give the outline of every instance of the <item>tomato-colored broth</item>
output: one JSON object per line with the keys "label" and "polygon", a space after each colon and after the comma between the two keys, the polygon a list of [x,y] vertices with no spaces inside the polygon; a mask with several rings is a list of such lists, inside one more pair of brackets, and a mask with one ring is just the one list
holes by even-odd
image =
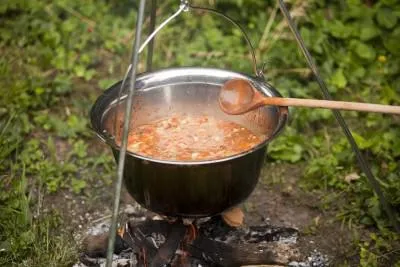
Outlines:
{"label": "tomato-colored broth", "polygon": [[181,116],[174,116],[147,124],[138,126],[131,130],[128,139],[128,151],[152,158],[166,160],[195,161],[217,159],[234,155],[248,150],[257,145],[265,139],[261,136],[257,135],[248,129],[236,123],[219,119],[209,116],[194,116],[185,115]]}

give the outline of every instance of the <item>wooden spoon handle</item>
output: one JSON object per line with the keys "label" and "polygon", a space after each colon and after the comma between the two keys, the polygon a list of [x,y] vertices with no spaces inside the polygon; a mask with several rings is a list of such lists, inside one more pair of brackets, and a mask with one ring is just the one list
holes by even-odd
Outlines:
{"label": "wooden spoon handle", "polygon": [[379,104],[375,104],[355,102],[338,101],[328,100],[307,99],[291,98],[269,97],[264,97],[262,101],[264,105],[287,106],[314,107],[316,108],[339,109],[345,110],[364,111],[370,112],[385,113],[400,114],[400,106],[385,105]]}

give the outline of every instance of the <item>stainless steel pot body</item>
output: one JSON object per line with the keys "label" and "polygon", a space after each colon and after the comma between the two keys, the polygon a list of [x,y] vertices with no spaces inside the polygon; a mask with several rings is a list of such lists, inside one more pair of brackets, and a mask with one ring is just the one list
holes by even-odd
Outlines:
{"label": "stainless steel pot body", "polygon": [[[267,144],[277,136],[285,126],[288,112],[286,107],[263,107],[243,115],[235,116],[225,114],[220,109],[218,103],[218,96],[221,85],[228,80],[234,78],[248,79],[261,92],[269,96],[281,96],[276,90],[266,83],[246,75],[225,70],[205,68],[175,68],[140,74],[137,78],[130,128],[175,114],[208,115],[236,122],[250,129],[256,133],[266,135],[265,141],[248,151],[226,158],[215,160],[186,162],[159,160],[128,152],[124,168],[124,179],[127,190],[138,203],[150,210],[163,215],[178,217],[202,217],[215,215],[244,201],[254,189],[258,181],[264,158]],[[116,106],[121,81],[107,90],[97,100],[91,110],[91,119],[92,127],[100,138],[111,146],[114,156],[118,158],[119,148],[116,141],[120,138],[123,119],[124,102]],[[121,99],[126,99],[125,93]],[[114,128],[115,121],[118,126]]]}

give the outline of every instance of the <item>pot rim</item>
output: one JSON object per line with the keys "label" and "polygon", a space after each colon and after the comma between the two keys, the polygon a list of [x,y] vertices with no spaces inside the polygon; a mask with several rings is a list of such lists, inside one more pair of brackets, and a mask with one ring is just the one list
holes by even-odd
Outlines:
{"label": "pot rim", "polygon": [[[191,166],[200,165],[204,165],[227,162],[254,152],[269,144],[273,140],[282,133],[288,119],[288,107],[279,107],[277,106],[279,117],[277,125],[272,135],[262,142],[248,150],[242,152],[231,156],[218,159],[195,161],[164,160],[144,156],[127,150],[126,154],[144,161],[155,163],[171,165]],[[194,67],[177,67],[173,68],[165,68],[150,72],[145,72],[137,74],[136,83],[139,83],[139,87],[140,87],[140,80],[150,75],[156,75],[166,71],[188,71],[205,70],[213,72],[214,71],[221,71],[245,78],[252,82],[255,88],[260,89],[268,90],[271,96],[281,97],[281,95],[273,86],[257,77],[256,78],[242,73],[216,68]],[[122,80],[112,85],[97,98],[90,111],[91,127],[92,129],[100,140],[108,145],[113,149],[119,152],[120,148],[114,141],[114,140],[107,135],[103,133],[101,128],[95,126],[97,118],[96,117],[95,110],[103,98],[111,91],[116,90],[115,87],[121,84]],[[103,113],[100,120],[102,121],[105,113]],[[138,88],[135,90],[141,90],[143,88]],[[259,90],[264,94],[263,90]]]}

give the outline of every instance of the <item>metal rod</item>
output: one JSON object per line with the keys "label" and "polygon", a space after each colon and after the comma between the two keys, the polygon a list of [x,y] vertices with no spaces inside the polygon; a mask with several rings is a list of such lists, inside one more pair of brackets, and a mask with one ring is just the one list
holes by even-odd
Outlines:
{"label": "metal rod", "polygon": [[140,2],[136,26],[136,31],[135,38],[133,46],[132,59],[132,68],[129,86],[129,90],[128,95],[126,102],[126,107],[124,117],[125,118],[124,123],[123,136],[122,140],[121,149],[119,155],[117,174],[117,181],[115,186],[114,203],[111,226],[109,234],[106,267],[111,267],[113,258],[115,240],[116,236],[117,226],[117,221],[121,191],[124,168],[126,152],[127,148],[127,142],[129,130],[131,116],[131,112],[136,79],[136,72],[137,64],[139,59],[139,55],[138,50],[140,45],[141,33],[142,28],[145,5],[146,0],[141,0]]}
{"label": "metal rod", "polygon": [[122,92],[125,87],[126,82],[132,67],[132,64],[130,64],[125,74],[123,79],[118,93],[118,97],[116,102],[114,103],[113,107],[115,108],[114,115],[114,127],[113,131],[114,137],[114,142],[115,146],[117,144],[116,141],[121,136],[117,136],[117,130],[118,122],[117,124],[118,114],[118,105],[120,104],[121,100]]}
{"label": "metal rod", "polygon": [[[153,0],[151,1],[150,12],[150,25],[149,32],[151,33],[154,31],[156,22],[156,12],[157,0]],[[148,47],[148,49],[146,67],[147,71],[151,71],[152,69],[153,58],[154,44],[154,38],[149,42]]]}
{"label": "metal rod", "polygon": [[[336,110],[332,110],[333,114],[344,132],[344,133],[354,152],[359,163],[360,167],[365,174],[370,184],[379,198],[380,203],[385,210],[395,230],[400,233],[400,227],[399,223],[396,218],[395,214],[392,208],[386,199],[377,180],[372,173],[370,168],[360,151],[357,144],[354,139],[345,121],[340,112]],[[301,50],[305,57],[308,64],[312,71],[323,94],[325,99],[331,100],[332,98],[328,90],[326,85],[320,75],[318,69],[305,45],[305,44],[290,14],[285,5],[283,0],[279,0],[280,8],[283,14],[286,19],[291,30],[294,35],[297,42]]]}

